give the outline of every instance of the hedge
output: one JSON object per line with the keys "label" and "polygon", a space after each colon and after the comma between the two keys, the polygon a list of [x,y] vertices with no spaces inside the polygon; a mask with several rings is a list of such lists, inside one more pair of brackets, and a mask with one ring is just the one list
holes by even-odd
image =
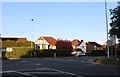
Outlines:
{"label": "hedge", "polygon": [[31,51],[34,49],[29,48],[17,47],[12,49],[14,50],[11,52],[5,52],[5,54],[4,54],[6,58],[20,58],[27,57],[31,57]]}
{"label": "hedge", "polygon": [[64,57],[71,56],[71,51],[67,49],[59,49],[51,50],[53,49],[48,50],[44,49],[45,50],[36,50],[37,55],[35,56],[40,57],[54,57],[55,52],[56,53],[56,57]]}
{"label": "hedge", "polygon": [[[23,42],[19,42],[7,40],[8,41],[2,41],[2,48],[11,47],[31,47],[31,42],[29,41]],[[32,47],[34,47],[34,43],[32,41]]]}
{"label": "hedge", "polygon": [[95,56],[106,56],[107,54],[105,50],[94,50],[91,52],[92,53],[88,55]]}

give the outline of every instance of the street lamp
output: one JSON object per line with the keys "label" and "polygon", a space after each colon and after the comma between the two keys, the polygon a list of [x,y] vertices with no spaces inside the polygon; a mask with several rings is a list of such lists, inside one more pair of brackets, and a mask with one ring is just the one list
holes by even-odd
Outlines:
{"label": "street lamp", "polygon": [[[33,51],[32,51],[32,34],[31,34],[31,56],[33,55]],[[30,20],[32,21],[32,24],[34,20],[33,19]],[[32,29],[31,29],[32,32]],[[31,33],[33,33],[31,32]],[[33,26],[33,25],[32,25]]]}
{"label": "street lamp", "polygon": [[[36,51],[32,51],[31,55],[34,57],[36,57]],[[32,40],[31,40],[31,49],[34,48],[34,45],[32,45]],[[32,23],[33,24],[33,22],[35,20],[31,19]],[[31,38],[32,38],[32,35],[31,35]],[[33,31],[33,28],[32,28]],[[33,25],[32,25],[33,26]],[[32,46],[33,46],[33,47]]]}
{"label": "street lamp", "polygon": [[108,19],[107,14],[107,5],[106,0],[105,1],[105,13],[106,17],[105,15],[106,19],[106,27],[107,39],[107,54],[108,58],[110,58],[110,54],[109,50],[108,39],[109,35],[108,37],[108,21],[107,17]]}
{"label": "street lamp", "polygon": [[[32,47],[32,34],[31,36],[31,49]],[[32,22],[35,20],[31,19]]]}

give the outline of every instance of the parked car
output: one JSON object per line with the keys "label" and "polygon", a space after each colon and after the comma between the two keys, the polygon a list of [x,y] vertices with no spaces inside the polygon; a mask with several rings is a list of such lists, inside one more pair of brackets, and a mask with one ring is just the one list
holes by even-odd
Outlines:
{"label": "parked car", "polygon": [[84,52],[80,49],[76,49],[72,52],[70,53],[76,57],[78,57],[82,55],[83,53]]}

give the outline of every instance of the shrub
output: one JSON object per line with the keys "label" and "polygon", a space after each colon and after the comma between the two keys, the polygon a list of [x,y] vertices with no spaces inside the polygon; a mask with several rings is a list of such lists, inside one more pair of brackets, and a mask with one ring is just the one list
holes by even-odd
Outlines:
{"label": "shrub", "polygon": [[[30,57],[31,56],[30,52],[31,54],[31,48],[25,48],[21,47],[17,47],[12,49],[14,50],[11,52],[7,52],[5,53],[5,57],[10,58],[19,58],[26,57]],[[32,48],[32,50],[33,50],[33,49]]]}
{"label": "shrub", "polygon": [[[19,42],[7,40],[8,41],[2,41],[2,48],[11,47],[31,47],[31,42],[29,41],[23,42]],[[32,48],[34,44],[32,41]]]}
{"label": "shrub", "polygon": [[[7,48],[8,47],[13,48],[13,51],[11,52],[5,52],[3,56],[9,58],[17,58],[26,57],[30,57],[31,55],[31,42],[29,41],[23,42],[19,42],[8,40],[6,41],[2,41],[2,48]],[[32,41],[32,51],[34,48],[34,44]]]}
{"label": "shrub", "polygon": [[67,49],[59,49],[51,50],[53,49],[49,50],[43,49],[45,50],[36,50],[37,56],[38,57],[54,57],[54,54],[55,52],[57,57],[62,57],[71,56],[71,51],[70,51]]}
{"label": "shrub", "polygon": [[106,56],[107,54],[105,50],[93,50],[90,55],[95,56]]}

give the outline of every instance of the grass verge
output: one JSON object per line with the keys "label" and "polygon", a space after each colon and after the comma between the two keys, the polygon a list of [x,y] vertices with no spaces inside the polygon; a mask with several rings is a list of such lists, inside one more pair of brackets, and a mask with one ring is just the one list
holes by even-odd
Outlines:
{"label": "grass verge", "polygon": [[104,64],[117,65],[119,65],[120,64],[120,60],[118,60],[115,58],[109,58],[111,59],[103,58],[97,58],[92,61],[94,62]]}

